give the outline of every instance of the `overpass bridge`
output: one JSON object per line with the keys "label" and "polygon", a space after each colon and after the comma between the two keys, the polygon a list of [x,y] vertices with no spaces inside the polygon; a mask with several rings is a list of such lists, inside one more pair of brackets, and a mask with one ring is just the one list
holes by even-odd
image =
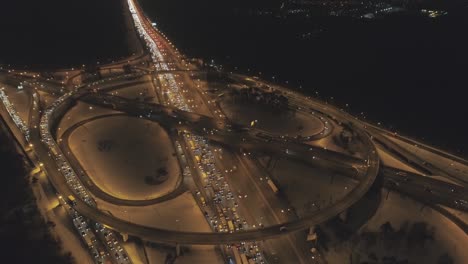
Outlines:
{"label": "overpass bridge", "polygon": [[[331,206],[298,220],[277,225],[270,226],[260,229],[244,231],[233,233],[212,233],[186,232],[149,227],[133,223],[117,218],[88,205],[84,200],[76,199],[75,209],[84,216],[92,220],[103,224],[107,227],[126,234],[139,237],[148,241],[167,243],[184,244],[226,244],[237,243],[247,241],[255,241],[268,239],[278,237],[293,232],[304,230],[321,223],[339,214],[347,209],[361,198],[368,190],[377,176],[379,169],[379,158],[373,144],[364,131],[357,131],[370,149],[367,159],[365,172],[358,185],[345,196]],[[41,146],[36,149],[37,154],[44,159],[44,163],[51,181],[53,185],[59,193],[65,196],[74,195],[74,192],[67,183],[64,177],[60,172],[56,163],[53,157],[49,156],[50,150],[48,144],[41,144],[41,138],[34,137],[35,145]],[[65,98],[48,110],[53,112],[60,108],[62,112],[75,101],[87,95],[95,93],[94,90],[100,87],[83,87],[67,94]],[[57,114],[52,116],[57,119],[62,115]],[[311,155],[307,153],[303,156]],[[325,156],[330,154],[323,153]],[[56,142],[52,143],[57,146]],[[111,88],[108,87],[102,90]]]}

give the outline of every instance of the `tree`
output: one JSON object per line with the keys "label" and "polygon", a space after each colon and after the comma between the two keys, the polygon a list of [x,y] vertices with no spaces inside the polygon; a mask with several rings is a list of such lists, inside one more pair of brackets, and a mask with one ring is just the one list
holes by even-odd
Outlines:
{"label": "tree", "polygon": [[389,234],[394,232],[394,229],[389,221],[386,222],[380,226],[380,231],[385,234]]}
{"label": "tree", "polygon": [[376,233],[372,232],[365,232],[361,234],[361,238],[365,248],[369,248],[376,245],[377,243],[377,237]]}
{"label": "tree", "polygon": [[423,222],[417,222],[412,225],[408,233],[408,243],[411,245],[418,245],[424,247],[426,240],[431,239],[433,239],[433,235],[429,231],[427,225],[427,223]]}
{"label": "tree", "polygon": [[454,262],[452,258],[452,257],[449,256],[448,253],[445,253],[439,257],[437,261],[437,264],[454,264]]}

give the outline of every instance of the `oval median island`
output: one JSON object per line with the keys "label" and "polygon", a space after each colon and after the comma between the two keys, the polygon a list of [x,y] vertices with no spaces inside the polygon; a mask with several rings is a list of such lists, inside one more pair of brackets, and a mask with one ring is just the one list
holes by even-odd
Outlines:
{"label": "oval median island", "polygon": [[165,129],[156,123],[128,116],[112,116],[93,120],[78,127],[70,133],[68,140],[69,147],[93,183],[103,191],[117,198],[129,200],[146,200],[158,198],[174,190],[177,186],[181,174],[173,144]]}

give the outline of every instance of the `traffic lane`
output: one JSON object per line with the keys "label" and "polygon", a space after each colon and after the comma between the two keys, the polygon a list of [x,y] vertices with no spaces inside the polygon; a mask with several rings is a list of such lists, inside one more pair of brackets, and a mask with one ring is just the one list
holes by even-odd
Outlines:
{"label": "traffic lane", "polygon": [[388,131],[379,127],[369,124],[371,127],[379,131],[384,135],[386,135],[390,137],[393,137],[412,145],[416,144],[421,148],[434,153],[448,159],[451,159],[462,164],[466,166],[468,166],[468,161],[460,157],[456,156],[452,154],[425,144],[418,142],[404,136],[399,135],[395,132]]}
{"label": "traffic lane", "polygon": [[[294,249],[291,245],[288,236],[267,240],[262,241],[262,246],[264,246],[266,250],[264,254],[269,264],[273,264],[278,263],[278,264],[285,263],[308,263],[298,257]],[[287,235],[290,236],[292,235]]]}
{"label": "traffic lane", "polygon": [[402,179],[406,181],[413,181],[422,184],[432,185],[434,189],[438,189],[446,191],[449,191],[454,198],[458,198],[462,199],[468,197],[468,191],[467,189],[456,184],[453,184],[445,181],[439,180],[433,178],[402,170],[390,167],[384,167],[382,170],[383,174],[394,179]]}
{"label": "traffic lane", "polygon": [[[94,208],[92,208],[80,200],[77,202],[77,206],[85,216],[97,218],[96,220],[102,222],[120,230],[125,230],[124,232],[146,238],[153,241],[174,242],[193,244],[224,244],[233,242],[256,240],[260,237],[265,238],[280,236],[290,232],[306,229],[311,225],[317,224],[317,221],[322,222],[344,210],[360,198],[368,189],[373,182],[377,173],[379,161],[375,155],[370,155],[368,162],[369,168],[368,177],[356,188],[345,199],[322,211],[298,222],[289,223],[280,229],[281,226],[271,227],[260,230],[240,232],[226,236],[222,234],[190,233],[177,232],[175,233],[167,230],[163,230],[139,226],[117,219],[105,214]],[[58,188],[65,186],[62,190],[66,194],[72,193],[64,181],[63,176],[61,182],[56,181],[54,185]],[[79,97],[79,95],[75,95],[72,99]],[[375,151],[371,153],[375,154]]]}
{"label": "traffic lane", "polygon": [[[199,244],[226,244],[247,241],[261,240],[271,238],[278,237],[288,233],[305,229],[313,225],[318,224],[329,219],[344,210],[360,198],[363,190],[367,191],[369,182],[374,182],[371,176],[368,180],[350,192],[346,198],[338,202],[333,206],[312,215],[304,219],[282,225],[273,226],[258,230],[245,231],[232,234],[225,234],[176,232],[168,230],[147,227],[134,224],[115,218],[89,206],[81,200],[77,200],[76,209],[86,217],[105,224],[113,229],[152,241],[174,243]],[[40,148],[40,155],[46,159],[46,168],[49,167],[51,181],[56,188],[64,195],[68,196],[73,194],[62,175],[58,171],[52,158],[48,156],[47,150]]]}
{"label": "traffic lane", "polygon": [[[339,201],[332,206],[315,213],[299,221],[288,223],[284,225],[279,225],[264,228],[264,229],[239,232],[231,234],[207,233],[192,233],[176,232],[140,226],[136,226],[124,221],[114,219],[113,217],[103,214],[98,214],[98,220],[109,224],[118,230],[124,230],[126,229],[135,235],[145,238],[152,241],[163,241],[176,243],[199,244],[227,244],[245,241],[260,240],[271,238],[278,237],[291,232],[307,229],[311,226],[321,223],[336,215],[338,210],[340,212],[348,208],[350,203],[354,203],[354,198],[360,198],[362,189],[367,189],[366,185],[362,185],[350,192],[346,198]],[[95,213],[93,209],[83,203],[80,203],[84,212],[87,214]],[[370,178],[368,182],[374,182]],[[283,231],[279,229],[284,226]]]}
{"label": "traffic lane", "polygon": [[[313,164],[324,169],[336,171],[352,177],[356,177],[358,180],[365,176],[361,174],[356,174],[356,168],[363,167],[362,161],[339,153],[299,144],[293,149],[290,152],[288,148],[292,146],[290,143],[285,146],[279,146],[259,141],[254,138],[242,135],[238,135],[234,133],[222,134],[218,132],[214,134],[207,133],[205,126],[200,124],[190,125],[181,122],[169,115],[165,115],[166,110],[159,110],[167,108],[160,106],[155,111],[163,112],[163,114],[152,113],[149,117],[145,115],[147,110],[135,109],[126,99],[118,98],[118,103],[115,97],[112,97],[113,102],[107,101],[99,103],[98,98],[102,98],[102,96],[97,97],[87,97],[87,102],[96,103],[100,105],[105,105],[112,104],[113,108],[127,113],[159,122],[163,125],[170,129],[176,128],[182,131],[191,130],[196,126],[198,134],[201,134],[207,138],[216,142],[230,145],[235,144],[238,148],[251,149],[269,154],[273,153],[288,158],[297,159],[304,162]],[[309,154],[304,155],[305,151]],[[347,165],[348,161],[352,164]],[[103,98],[109,98],[107,95]]]}
{"label": "traffic lane", "polygon": [[396,184],[392,182],[385,182],[384,185],[388,189],[397,191],[415,199],[425,204],[432,205],[439,204],[447,206],[456,209],[468,212],[468,204],[463,204],[457,203],[458,199],[454,199],[450,197],[446,197],[446,193],[444,193],[437,191],[431,191],[429,192],[417,185],[403,184]]}
{"label": "traffic lane", "polygon": [[[235,202],[237,200],[239,215],[245,219],[248,225],[245,229],[259,228],[259,223],[261,223],[261,213],[264,209],[264,205],[255,194],[255,191],[252,186],[246,183],[245,175],[241,172],[248,173],[237,169],[233,170],[234,166],[239,167],[237,163],[233,160],[229,158],[229,154],[226,154],[226,150],[223,150],[222,158],[216,154],[215,161],[225,176],[226,180],[231,188],[232,193],[235,198]],[[233,172],[229,172],[232,168]]]}
{"label": "traffic lane", "polygon": [[[266,183],[268,175],[264,175],[264,173],[251,162],[245,161],[249,156],[240,155],[233,153],[226,148],[221,152],[217,151],[216,160],[220,165],[222,169],[229,172],[226,177],[237,197],[239,197],[239,206],[238,210],[247,218],[250,225],[255,224],[254,228],[258,228],[260,224],[264,226],[268,226],[290,221],[297,219],[291,211],[287,210],[289,207],[287,202],[280,199],[270,188]],[[268,246],[266,255],[270,256],[270,260],[279,259],[281,263],[305,263],[302,254],[308,250],[303,249],[300,253],[298,250],[299,246],[291,243],[292,239],[290,235],[275,239],[275,242],[265,241]],[[236,166],[232,173],[229,171]]]}
{"label": "traffic lane", "polygon": [[449,173],[445,170],[441,169],[440,167],[428,162],[424,159],[407,150],[384,136],[380,135],[380,132],[377,130],[369,127],[368,129],[374,138],[378,140],[381,144],[385,145],[387,149],[390,149],[395,152],[407,162],[409,161],[414,163],[424,171],[428,171],[432,175],[438,175],[443,176],[449,178],[454,181],[465,187],[468,187],[468,181],[463,178],[451,173]]}
{"label": "traffic lane", "polygon": [[415,174],[408,173],[404,176],[401,175],[402,172],[397,170],[387,168],[383,170],[384,177],[384,184],[387,188],[399,191],[409,196],[422,200],[426,203],[440,204],[464,211],[468,211],[468,191],[465,189],[456,185],[433,179],[423,176],[419,176]]}
{"label": "traffic lane", "polygon": [[[235,196],[240,197],[238,200],[239,205],[238,210],[243,213],[241,215],[247,216],[247,221],[250,225],[249,229],[261,228],[260,225],[267,226],[278,224],[284,221],[275,216],[275,210],[279,212],[282,209],[272,200],[267,200],[263,197],[250,178],[252,173],[252,172],[238,162],[237,158],[231,156],[236,154],[228,154],[227,151],[223,151],[222,163],[231,164],[237,166],[237,169],[233,172],[228,174],[227,180],[235,193]],[[302,263],[297,257],[293,247],[286,236],[274,240],[276,241],[268,244],[267,250],[265,253],[266,256],[271,256],[270,252],[276,252],[275,255],[285,263],[288,261],[294,263]],[[227,167],[223,167],[226,169],[231,169]]]}
{"label": "traffic lane", "polygon": [[[336,215],[338,211],[344,211],[348,206],[352,199],[339,201],[336,205],[313,214],[305,219],[282,225],[278,225],[258,230],[244,231],[231,234],[207,233],[193,233],[181,232],[159,229],[137,225],[115,218],[89,206],[80,200],[77,200],[76,209],[86,217],[93,219],[98,222],[105,224],[113,229],[152,241],[157,241],[173,243],[202,244],[227,244],[245,241],[262,240],[270,238],[278,237],[290,232],[306,229],[313,225],[323,222]],[[74,194],[69,188],[63,177],[61,177],[58,172],[51,174],[56,176],[51,178],[54,184],[64,196]],[[352,196],[360,196],[359,192],[351,192]],[[286,229],[280,230],[280,226],[285,226]]]}
{"label": "traffic lane", "polygon": [[[297,155],[297,153],[307,153],[307,156],[315,156],[330,159],[336,158],[340,161],[335,163],[337,167],[344,162],[352,164],[356,166],[362,165],[362,160],[342,153],[315,147],[297,142],[288,142],[274,141],[275,144],[258,140],[255,135],[258,132],[254,129],[247,133],[217,129],[219,126],[218,121],[209,117],[183,111],[160,105],[150,104],[132,101],[127,99],[113,96],[100,94],[95,96],[89,96],[85,97],[85,102],[96,104],[107,107],[111,106],[112,108],[147,118],[148,113],[152,113],[150,118],[155,118],[156,121],[168,123],[171,128],[176,128],[182,131],[185,130],[191,131],[195,130],[199,134],[225,143],[234,142],[244,148],[248,147],[252,148],[258,146],[260,151],[274,152],[285,156],[289,156],[303,159],[305,155]],[[258,143],[255,145],[240,145],[246,141],[252,141]],[[216,131],[215,135],[208,133],[211,131]],[[223,137],[231,137],[227,140],[223,140]]]}
{"label": "traffic lane", "polygon": [[[294,146],[290,144],[283,145],[271,144],[257,140],[246,135],[239,135],[235,133],[226,133],[218,130],[215,134],[206,129],[208,122],[187,124],[170,115],[165,114],[169,111],[166,107],[158,106],[150,112],[149,117],[147,109],[142,110],[137,107],[133,107],[132,103],[125,99],[99,95],[96,97],[87,97],[87,102],[94,103],[106,106],[112,105],[113,109],[117,109],[128,113],[134,115],[146,118],[160,123],[170,129],[176,128],[181,131],[191,131],[195,130],[196,133],[216,142],[231,145],[235,145],[240,148],[249,149],[259,152],[264,152],[268,154],[274,153],[287,158],[297,159],[301,161],[314,164],[325,169],[332,170],[352,176],[356,176],[358,180],[362,177],[355,174],[355,168],[364,166],[362,161],[358,159],[344,155],[340,153],[313,147],[302,144],[297,144]],[[213,124],[212,118],[209,123]],[[202,117],[206,120],[208,118]],[[100,102],[99,100],[105,100]]]}
{"label": "traffic lane", "polygon": [[[294,211],[290,210],[290,206],[288,202],[280,197],[268,185],[264,176],[269,177],[269,175],[264,175],[263,171],[249,158],[249,155],[242,156],[236,155],[236,157],[249,179],[246,183],[255,187],[257,195],[266,206],[268,214],[264,214],[265,226],[298,220],[297,216],[294,213]],[[298,260],[293,263],[307,263],[304,248],[305,244],[297,244],[293,243],[293,236],[297,234],[288,234],[288,235],[280,238],[275,241],[281,253],[280,255],[282,260],[289,260],[287,261]],[[259,180],[260,177],[265,180]]]}
{"label": "traffic lane", "polygon": [[215,117],[215,120],[217,116],[214,111],[214,110],[216,110],[209,106],[212,105],[207,101],[209,101],[203,93],[199,88],[199,85],[194,83],[194,80],[190,77],[188,73],[181,73],[184,85],[185,86],[184,91],[185,89],[188,93],[188,89],[192,90],[192,93],[185,94],[189,95],[190,94],[194,99],[193,98],[196,107],[197,113],[205,114],[206,116]]}

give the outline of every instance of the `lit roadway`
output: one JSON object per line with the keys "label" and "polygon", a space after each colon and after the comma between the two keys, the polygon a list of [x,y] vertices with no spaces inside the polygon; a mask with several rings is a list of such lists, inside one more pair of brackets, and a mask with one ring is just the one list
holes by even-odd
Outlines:
{"label": "lit roadway", "polygon": [[[399,158],[405,162],[409,163],[413,167],[428,175],[433,175],[442,176],[450,179],[465,187],[468,187],[468,178],[464,175],[460,176],[461,173],[453,172],[449,171],[450,166],[447,168],[441,168],[436,164],[428,162],[427,160],[404,148],[400,146],[385,136],[381,134],[381,129],[373,127],[368,127],[368,129],[372,134],[374,142],[375,141],[386,149],[395,154],[396,153]],[[395,136],[389,133],[385,133],[389,136]],[[443,156],[443,152],[439,152],[438,154]],[[467,163],[462,161],[462,165]]]}
{"label": "lit roadway", "polygon": [[[371,177],[377,175],[379,163],[377,155],[371,155],[369,158],[369,164],[366,178],[362,179],[358,186],[342,199],[331,206],[302,219],[278,225],[266,227],[262,229],[253,230],[238,232],[230,234],[226,233],[211,233],[183,232],[143,226],[125,221],[114,217],[89,206],[80,200],[77,200],[76,210],[86,217],[98,222],[102,223],[111,228],[121,232],[139,237],[149,241],[170,243],[191,244],[227,244],[248,241],[263,240],[280,236],[287,233],[307,229],[314,225],[319,224],[335,216],[345,210],[365,194],[375,178]],[[68,195],[73,194],[60,172],[55,168],[55,163],[53,159],[49,157],[47,148],[46,150],[42,144],[37,144],[36,152],[38,156],[42,157],[47,169],[50,179],[59,192],[63,195]],[[281,226],[287,227],[285,231],[280,231]],[[31,139],[37,140],[35,136]]]}
{"label": "lit roadway", "polygon": [[[361,132],[361,136],[371,148],[365,177],[361,178],[360,184],[341,200],[329,207],[300,220],[273,226],[266,227],[262,229],[237,232],[233,234],[219,233],[205,233],[183,232],[146,227],[118,219],[89,206],[80,200],[77,201],[76,209],[85,216],[121,232],[137,236],[150,241],[189,244],[223,244],[254,240],[262,240],[279,236],[291,232],[302,230],[323,222],[335,216],[345,210],[364,195],[372,184],[378,172],[379,162],[375,149],[365,133]],[[142,104],[121,98],[79,90],[72,99],[76,100],[88,94],[86,101],[93,101],[102,105],[115,107],[120,110],[139,115],[147,114],[150,109],[153,113],[150,118],[162,123],[169,122],[170,126],[182,130],[192,130],[198,126],[198,130],[205,128],[209,130],[214,128],[218,130],[210,139],[221,143],[228,141],[230,147],[234,141],[237,147],[284,155],[290,158],[299,158],[309,162],[317,162],[310,159],[311,155],[316,155],[323,162],[328,160],[323,158],[329,156],[329,162],[348,159],[345,163],[353,162],[357,165],[362,165],[362,161],[342,155],[338,158],[339,153],[332,152],[317,148],[310,148],[296,142],[274,142],[278,144],[267,144],[260,139],[255,139],[255,128],[244,132],[236,131],[230,134],[217,128],[221,125],[208,117],[156,105]],[[38,156],[42,157],[54,185],[62,195],[73,194],[62,176],[55,167],[55,161],[49,157],[48,152],[38,141],[38,131],[33,131],[32,139],[37,147],[35,149]],[[323,112],[327,112],[335,119],[340,117],[346,120],[345,114],[327,105],[322,105],[318,108]],[[103,90],[124,87],[129,84],[116,83]],[[360,123],[354,122],[352,118],[347,119],[361,127]],[[286,226],[286,230],[280,231],[281,226]],[[290,149],[289,153],[285,152],[286,148]],[[312,105],[317,108],[317,102]],[[184,122],[191,122],[188,126]],[[179,125],[180,120],[185,121]],[[158,115],[157,112],[164,113]],[[206,136],[211,136],[207,132]],[[247,140],[238,140],[243,138]]]}
{"label": "lit roadway", "polygon": [[[266,227],[262,229],[243,231],[232,233],[210,233],[188,232],[175,231],[143,226],[120,219],[112,216],[88,205],[80,199],[76,199],[77,203],[75,209],[84,216],[95,221],[105,225],[120,232],[139,237],[145,240],[157,242],[188,244],[228,244],[246,241],[257,241],[277,237],[292,232],[303,230],[324,222],[344,211],[361,198],[367,191],[373,183],[378,173],[379,163],[379,159],[375,150],[371,150],[367,163],[365,176],[360,180],[358,185],[342,199],[329,207],[301,219],[286,223]],[[38,156],[42,157],[49,176],[52,183],[59,193],[66,197],[74,194],[57,168],[55,162],[44,145],[40,141],[38,132],[36,130],[32,139],[37,146],[35,149]],[[92,89],[97,87],[93,87],[89,89],[80,88],[76,90],[68,100],[76,100],[87,94],[93,94]],[[362,133],[363,140],[373,149],[373,145],[368,138]],[[62,104],[70,103],[66,99]]]}
{"label": "lit roadway", "polygon": [[[377,174],[379,165],[378,157],[370,154],[367,172],[367,177],[363,178],[359,185],[354,189],[344,198],[331,206],[302,219],[295,221],[279,225],[266,227],[263,229],[238,232],[232,234],[220,233],[207,233],[183,232],[146,227],[132,223],[116,218],[89,206],[80,200],[77,200],[76,210],[85,216],[121,232],[137,236],[149,241],[189,244],[226,244],[245,241],[256,240],[262,240],[275,237],[280,236],[286,233],[302,230],[323,222],[345,210],[356,201],[359,200],[373,182],[374,178]],[[49,152],[42,143],[40,144],[39,133],[37,129],[32,131],[32,136],[31,140],[35,143],[35,151],[45,164],[49,176],[53,184],[62,195],[69,195],[73,193],[68,186],[60,172],[56,168],[55,161],[49,156]],[[77,100],[82,96],[91,94],[88,99],[108,95],[101,95],[95,94],[89,91],[78,90],[77,95],[73,100]],[[182,111],[177,111],[177,117],[174,122],[186,114]],[[112,88],[125,86],[114,82]],[[202,124],[207,126],[211,124],[207,118]],[[280,232],[280,226],[285,226],[286,230]],[[150,105],[151,108],[160,107],[156,105]],[[169,117],[169,119],[174,118],[169,115],[159,115]],[[131,105],[130,101],[123,103]],[[187,125],[186,129],[193,129]],[[117,98],[122,102],[123,98]],[[143,107],[144,111],[149,110]],[[165,110],[171,110],[164,107]],[[239,134],[240,132],[232,134]]]}
{"label": "lit roadway", "polygon": [[[98,198],[116,205],[135,206],[140,206],[149,205],[173,199],[187,190],[183,185],[179,185],[174,191],[170,193],[157,198],[144,200],[129,200],[115,197],[107,193],[94,184],[92,180],[87,174],[69,147],[69,138],[73,131],[89,122],[100,119],[112,116],[117,116],[128,115],[116,113],[118,114],[108,114],[96,116],[81,121],[66,129],[61,136],[59,141],[59,145],[75,169],[83,184]],[[338,170],[338,168],[348,176],[356,178],[356,170],[353,168],[363,166],[363,161],[350,157],[344,156],[340,153],[328,151],[331,160],[319,161],[319,158],[311,159],[306,159],[298,153],[292,154],[285,154],[284,150],[271,148],[270,154],[283,155],[288,158],[296,159],[305,162],[314,162],[314,166],[325,168],[331,170]],[[234,140],[224,137],[217,137],[214,135],[206,135],[207,138],[231,148],[234,147],[239,149],[241,145],[243,149],[254,151],[258,150],[265,151],[265,149],[257,146],[267,146],[267,144],[260,142],[256,144],[240,141],[238,135]],[[312,153],[315,155],[321,155],[308,150],[309,154],[305,157],[311,157]],[[182,128],[190,131],[194,131],[191,127],[185,126]],[[169,127],[166,121],[165,126]],[[316,151],[323,151],[321,148]],[[140,115],[134,115],[137,117]]]}
{"label": "lit roadway", "polygon": [[[262,153],[298,160],[316,165],[325,164],[333,164],[325,168],[358,168],[365,164],[363,160],[337,152],[308,145],[301,142],[276,138],[272,138],[268,141],[258,136],[262,131],[255,128],[247,128],[237,124],[230,123],[226,121],[219,121],[210,117],[190,112],[179,110],[172,107],[155,104],[139,102],[132,100],[107,94],[92,94],[83,98],[86,102],[124,112],[134,116],[149,119],[158,122],[169,130],[176,129],[179,131],[190,131],[202,136],[212,141],[228,147],[236,147],[237,149],[250,150]],[[369,146],[373,151],[372,143]]]}
{"label": "lit roadway", "polygon": [[[209,233],[176,231],[144,226],[126,221],[115,217],[90,206],[80,199],[76,199],[75,209],[85,217],[103,224],[111,229],[149,241],[176,244],[229,244],[247,241],[259,241],[277,237],[290,233],[307,229],[324,222],[346,210],[364,196],[374,182],[379,172],[380,163],[375,146],[371,138],[382,132],[375,129],[368,129],[369,125],[336,108],[313,99],[308,98],[272,84],[288,98],[292,104],[302,105],[325,114],[332,119],[351,124],[352,128],[367,147],[368,155],[364,161],[335,152],[308,146],[299,142],[291,141],[283,142],[276,140],[269,142],[257,137],[258,130],[252,129],[243,129],[232,124],[221,123],[205,116],[173,109],[169,107],[159,105],[134,102],[120,98],[96,93],[92,90],[98,88],[100,92],[128,85],[128,80],[126,85],[118,82],[108,82],[109,86],[102,89],[103,82],[96,86],[88,88],[80,87],[73,91],[71,96],[63,102],[57,108],[81,99],[98,104],[108,106],[133,115],[141,115],[147,118],[158,122],[170,129],[193,131],[215,142],[231,147],[293,158],[327,168],[340,170],[354,168],[358,173],[358,184],[344,197],[330,206],[309,215],[304,218],[262,228],[231,233]],[[46,144],[42,144],[38,125],[39,121],[36,116],[33,121],[37,126],[31,126],[31,141],[34,145],[35,155],[40,158],[44,165],[51,182],[58,192],[65,197],[76,194],[68,184],[59,169]],[[444,186],[429,181],[424,183],[431,187],[423,189],[427,192],[414,192],[421,197],[439,194],[439,203],[453,203],[453,197],[467,197],[465,192],[450,185]],[[386,186],[411,193],[422,185],[420,184],[411,185],[411,180],[402,180],[395,176],[400,172],[385,169]],[[169,48],[170,55],[176,64],[175,70],[183,68],[183,64],[177,59],[179,55]],[[56,123],[64,113],[53,113],[51,123]],[[403,154],[409,160],[413,160],[418,164],[423,164],[419,158]],[[447,174],[433,165],[430,169],[441,175]],[[232,75],[241,80],[245,80],[250,77],[240,75]],[[398,152],[405,153],[409,152],[395,147]],[[134,74],[136,79],[143,74]],[[156,33],[150,32],[151,38]],[[146,18],[143,23],[148,24]]]}
{"label": "lit roadway", "polygon": [[380,170],[384,178],[384,186],[388,188],[402,193],[410,197],[412,197],[426,204],[439,204],[458,209],[463,211],[468,212],[468,203],[461,203],[460,200],[464,200],[468,195],[468,190],[455,184],[450,183],[423,176],[409,172],[389,167],[384,167]]}
{"label": "lit roadway", "polygon": [[[384,186],[391,189],[404,193],[409,196],[434,204],[442,204],[462,210],[468,211],[468,205],[459,204],[455,201],[461,200],[468,196],[468,192],[463,187],[431,178],[389,167],[384,167],[380,170],[384,179]],[[114,197],[103,191],[93,184],[91,179],[84,173],[78,173],[83,177],[82,181],[97,197],[101,199],[117,205],[136,206],[149,205],[169,200],[174,198],[187,190],[181,185],[172,192],[161,197],[145,200],[126,200]],[[61,136],[60,145],[76,169],[82,167],[68,146],[70,134],[77,128],[95,120],[113,116],[127,116],[127,114],[121,113],[100,115],[80,121],[67,129]],[[343,164],[343,168],[350,168],[353,166],[359,166],[359,161],[352,158],[348,160],[340,160]],[[233,147],[233,141],[223,140],[221,143],[229,147]],[[339,159],[342,157],[340,153],[330,152],[337,156],[330,158]],[[287,155],[291,158],[298,158],[297,155]],[[184,128],[193,131],[192,127],[190,128],[184,126]],[[356,176],[347,174],[345,175],[354,178]],[[255,145],[251,148],[255,152]]]}

